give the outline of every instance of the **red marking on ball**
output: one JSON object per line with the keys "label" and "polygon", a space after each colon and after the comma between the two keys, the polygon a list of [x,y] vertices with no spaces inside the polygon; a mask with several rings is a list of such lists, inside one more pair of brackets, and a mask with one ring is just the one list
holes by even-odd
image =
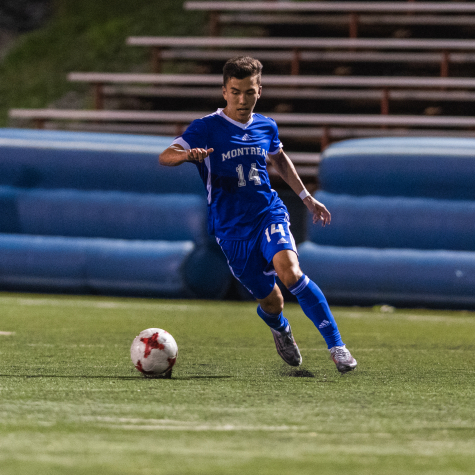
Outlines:
{"label": "red marking on ball", "polygon": [[169,357],[167,360],[169,364],[169,368],[168,369],[172,368],[176,362],[177,357],[176,356],[174,357]]}
{"label": "red marking on ball", "polygon": [[159,335],[157,331],[149,338],[141,338],[141,342],[145,343],[146,347],[145,348],[144,354],[144,358],[147,358],[151,353],[152,349],[156,349],[163,350],[166,346],[158,342]]}
{"label": "red marking on ball", "polygon": [[139,359],[136,365],[135,364],[136,369],[145,375],[152,375],[154,374],[153,371],[145,371],[143,368],[142,364],[140,360]]}

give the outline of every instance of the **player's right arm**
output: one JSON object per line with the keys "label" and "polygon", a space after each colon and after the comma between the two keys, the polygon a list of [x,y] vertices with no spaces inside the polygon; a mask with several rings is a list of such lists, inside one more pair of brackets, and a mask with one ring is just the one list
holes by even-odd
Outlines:
{"label": "player's right arm", "polygon": [[160,154],[159,159],[159,164],[166,166],[177,166],[183,163],[196,161],[201,162],[215,150],[211,148],[209,149],[200,148],[184,149],[181,145],[177,144],[173,144]]}

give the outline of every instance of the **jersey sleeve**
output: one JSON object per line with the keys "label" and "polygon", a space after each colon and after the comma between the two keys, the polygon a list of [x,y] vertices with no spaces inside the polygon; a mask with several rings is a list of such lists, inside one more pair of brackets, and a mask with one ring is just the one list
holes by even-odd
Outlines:
{"label": "jersey sleeve", "polygon": [[197,119],[191,123],[183,134],[175,138],[172,144],[176,144],[181,145],[184,149],[200,148],[207,148],[207,129],[206,125],[203,120]]}
{"label": "jersey sleeve", "polygon": [[272,119],[271,119],[273,131],[274,133],[270,143],[269,152],[272,155],[278,153],[281,148],[283,148],[283,145],[279,138],[278,129],[276,122]]}

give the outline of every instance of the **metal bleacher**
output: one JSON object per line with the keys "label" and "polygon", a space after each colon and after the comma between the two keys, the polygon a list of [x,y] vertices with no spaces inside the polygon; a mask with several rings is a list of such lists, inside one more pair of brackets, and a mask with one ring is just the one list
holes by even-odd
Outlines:
{"label": "metal bleacher", "polygon": [[220,36],[224,28],[234,25],[257,25],[267,27],[289,25],[296,25],[300,27],[307,25],[318,26],[329,26],[334,29],[342,26],[347,29],[349,38],[357,38],[360,27],[384,26],[440,26],[471,27],[475,24],[475,7],[474,3],[453,1],[449,2],[381,1],[307,1],[303,2],[281,1],[254,1],[250,2],[234,1],[185,1],[184,6],[185,10],[207,12],[210,36]]}
{"label": "metal bleacher", "polygon": [[[475,117],[472,112],[475,94],[475,36],[471,33],[475,22],[475,4],[468,2],[452,2],[379,1],[375,2],[209,1],[189,1],[184,3],[184,9],[208,12],[210,36],[192,37],[128,37],[127,44],[132,47],[149,48],[152,60],[150,73],[70,72],[68,81],[91,84],[93,110],[10,109],[11,124],[48,128],[148,134],[177,135],[192,120],[210,112],[210,108],[223,106],[220,71],[225,60],[239,54],[252,54],[264,63],[263,94],[256,111],[273,117],[278,122],[281,135],[302,174],[310,180],[314,177],[320,154],[331,142],[354,137],[405,136],[441,136],[475,137]],[[265,36],[227,36],[236,25],[253,28],[258,25]],[[168,74],[177,64],[185,63],[187,74]]]}

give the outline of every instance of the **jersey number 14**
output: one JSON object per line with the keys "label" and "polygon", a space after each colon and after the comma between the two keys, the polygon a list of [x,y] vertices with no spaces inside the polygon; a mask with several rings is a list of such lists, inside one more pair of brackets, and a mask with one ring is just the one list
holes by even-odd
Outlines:
{"label": "jersey number 14", "polygon": [[[261,179],[260,179],[258,170],[256,166],[256,163],[252,163],[251,166],[248,176],[249,181],[254,181],[255,186],[256,185],[261,185]],[[236,170],[238,174],[238,186],[241,187],[246,186],[247,183],[245,179],[243,166],[244,165],[240,164],[236,167]]]}

